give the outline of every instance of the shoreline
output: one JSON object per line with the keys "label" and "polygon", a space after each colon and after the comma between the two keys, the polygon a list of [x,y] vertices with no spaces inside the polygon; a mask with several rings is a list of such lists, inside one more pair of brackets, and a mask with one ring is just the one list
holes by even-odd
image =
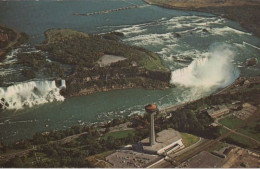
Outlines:
{"label": "shoreline", "polygon": [[216,15],[217,16],[225,18],[236,22],[245,29],[252,34],[257,37],[260,38],[260,28],[259,30],[260,24],[259,20],[260,18],[260,2],[253,2],[239,1],[244,3],[244,5],[239,4],[235,5],[225,5],[219,6],[215,5],[209,6],[199,6],[201,4],[199,4],[195,8],[192,4],[188,6],[186,6],[189,2],[182,3],[178,6],[174,6],[170,3],[174,3],[173,1],[164,3],[158,2],[160,0],[144,0],[142,1],[150,5],[153,5],[168,9],[181,10],[189,11],[204,12]]}

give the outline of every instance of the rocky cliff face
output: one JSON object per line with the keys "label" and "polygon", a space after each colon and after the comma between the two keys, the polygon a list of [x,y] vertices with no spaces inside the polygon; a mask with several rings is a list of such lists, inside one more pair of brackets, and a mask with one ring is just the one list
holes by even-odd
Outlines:
{"label": "rocky cliff face", "polygon": [[97,67],[91,70],[83,70],[79,72],[73,74],[66,78],[67,88],[61,91],[61,94],[68,97],[73,96],[84,95],[96,92],[113,90],[118,89],[123,89],[127,88],[140,87],[150,89],[164,89],[172,86],[170,83],[171,73],[169,72],[149,71],[142,68],[134,67],[122,68],[102,67],[104,68]]}

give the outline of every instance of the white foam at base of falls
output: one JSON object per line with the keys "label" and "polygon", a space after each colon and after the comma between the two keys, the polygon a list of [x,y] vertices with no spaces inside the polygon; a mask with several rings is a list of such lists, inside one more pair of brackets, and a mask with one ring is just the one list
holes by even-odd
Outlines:
{"label": "white foam at base of falls", "polygon": [[224,87],[230,84],[239,76],[239,72],[236,67],[232,63],[232,61],[235,56],[235,52],[233,48],[226,44],[218,44],[211,45],[209,57],[196,59],[187,67],[173,71],[172,74],[171,83],[176,84],[187,87],[196,88],[203,88],[204,90],[209,89],[213,87],[219,88]]}
{"label": "white foam at base of falls", "polygon": [[[65,80],[62,80],[61,83],[62,84],[60,88],[57,87],[55,83],[55,81],[50,81],[44,80],[46,81],[34,81],[17,84],[7,87],[1,87],[0,90],[0,99],[5,99],[4,100],[4,102],[8,104],[7,110],[8,109],[20,109],[24,107],[25,106],[31,107],[34,105],[44,104],[44,103],[56,101],[63,101],[65,98],[61,95],[60,94],[60,89],[61,88],[66,87]],[[3,100],[2,100],[1,104],[3,104]]]}

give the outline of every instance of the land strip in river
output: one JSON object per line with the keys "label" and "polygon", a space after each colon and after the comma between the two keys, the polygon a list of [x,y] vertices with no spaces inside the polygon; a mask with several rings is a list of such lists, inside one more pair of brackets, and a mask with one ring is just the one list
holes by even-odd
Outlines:
{"label": "land strip in river", "polygon": [[88,13],[83,14],[85,13],[74,13],[73,15],[89,16],[94,15],[99,15],[106,14],[114,12],[116,12],[124,10],[139,8],[150,6],[146,4],[144,5],[136,5],[125,7],[120,8],[112,9],[101,11],[94,12]]}
{"label": "land strip in river", "polygon": [[249,1],[245,0],[228,0],[224,1],[214,0],[195,0],[197,1],[189,0],[184,1],[176,0],[143,0],[149,4],[153,5],[157,5],[166,8],[181,10],[187,10],[205,12],[212,13],[228,19],[233,20],[237,22],[242,26],[249,31],[253,33],[257,36],[260,37],[260,21],[259,23],[260,17],[260,1],[256,0]]}

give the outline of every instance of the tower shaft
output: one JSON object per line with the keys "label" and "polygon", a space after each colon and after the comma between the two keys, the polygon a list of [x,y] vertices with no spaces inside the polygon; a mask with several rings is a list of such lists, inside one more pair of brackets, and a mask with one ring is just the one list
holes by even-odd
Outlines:
{"label": "tower shaft", "polygon": [[155,143],[155,137],[154,122],[154,114],[156,113],[151,113],[150,116],[150,136],[149,140],[150,146],[153,146]]}

